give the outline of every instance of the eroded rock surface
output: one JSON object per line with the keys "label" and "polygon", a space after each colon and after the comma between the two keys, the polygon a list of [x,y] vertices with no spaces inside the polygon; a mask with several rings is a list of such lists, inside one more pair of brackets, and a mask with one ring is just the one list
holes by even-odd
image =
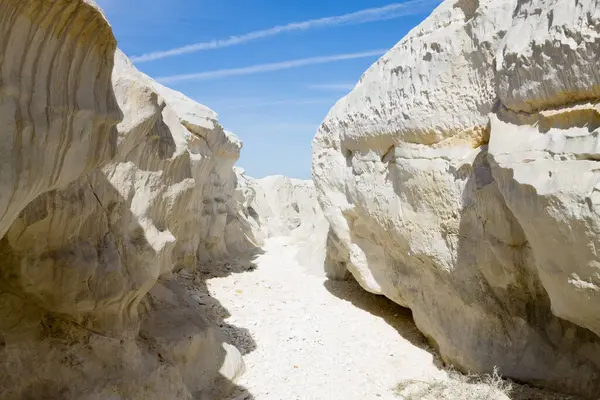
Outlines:
{"label": "eroded rock surface", "polygon": [[593,191],[600,178],[597,172],[598,96],[597,50],[600,21],[600,5],[594,0],[572,2],[525,0],[447,0],[365,73],[353,91],[335,105],[318,132],[313,145],[313,175],[323,210],[331,225],[328,247],[331,259],[346,267],[366,290],[383,295],[412,310],[418,326],[438,348],[445,360],[472,372],[490,372],[495,365],[508,377],[591,397],[600,392],[600,344],[597,308],[598,287],[597,224],[599,219]]}
{"label": "eroded rock surface", "polygon": [[240,179],[245,179],[244,185],[250,193],[245,195],[248,200],[246,210],[247,220],[253,225],[254,236],[260,238],[262,242],[270,238],[284,238],[295,245],[298,249],[296,257],[299,264],[305,266],[311,271],[321,274],[326,254],[326,241],[329,225],[317,200],[317,195],[313,182],[309,180],[294,179],[283,176],[270,176],[260,179],[252,179],[244,176]]}
{"label": "eroded rock surface", "polygon": [[233,257],[249,253],[255,248],[251,230],[245,222],[233,165],[239,156],[241,142],[221,127],[214,112],[142,75],[117,48],[110,27],[94,4],[84,1],[0,1],[1,56],[3,133],[0,203],[2,210],[0,252],[0,381],[1,399],[48,398],[59,399],[219,399],[244,368],[237,350],[225,343],[218,328],[203,316],[202,308],[189,295],[177,276],[178,271],[195,270],[198,260]]}
{"label": "eroded rock surface", "polygon": [[111,82],[112,67],[116,41],[104,17],[89,2],[77,1],[24,0],[0,2],[0,42],[1,84],[0,111],[2,118],[0,153],[0,236],[4,235],[16,217],[27,204],[45,191],[64,186],[114,155],[115,126],[121,117]]}
{"label": "eroded rock surface", "polygon": [[253,193],[248,212],[251,215],[255,215],[255,219],[259,221],[263,237],[270,237],[290,235],[303,226],[305,230],[312,230],[305,227],[314,224],[318,219],[323,219],[319,214],[319,209],[315,190],[312,181],[295,179],[282,176],[269,176],[261,179],[255,179],[249,178],[247,185]]}

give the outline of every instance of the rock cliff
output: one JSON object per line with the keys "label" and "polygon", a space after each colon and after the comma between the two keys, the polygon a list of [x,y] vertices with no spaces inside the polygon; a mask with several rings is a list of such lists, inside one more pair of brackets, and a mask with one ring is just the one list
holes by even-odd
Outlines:
{"label": "rock cliff", "polygon": [[0,112],[3,117],[0,180],[0,358],[0,397],[4,399],[46,398],[59,399],[165,399],[218,398],[244,369],[238,350],[225,343],[218,328],[204,316],[203,308],[191,297],[177,273],[193,271],[197,262],[251,254],[256,247],[251,228],[243,215],[242,197],[233,167],[240,154],[241,142],[219,125],[215,112],[159,84],[139,72],[118,49],[109,24],[91,1],[14,0],[0,2]]}
{"label": "rock cliff", "polygon": [[329,227],[318,202],[315,188],[313,182],[309,180],[292,179],[284,176],[270,176],[260,179],[255,179],[243,176],[244,182],[242,186],[251,192],[244,197],[249,201],[246,207],[247,220],[253,224],[254,237],[258,238],[262,243],[269,238],[277,238],[297,247],[296,258],[299,264],[305,266],[312,272],[322,275],[322,267],[325,261],[326,251],[325,243]]}
{"label": "rock cliff", "polygon": [[365,73],[352,92],[333,107],[313,141],[313,175],[320,203],[331,226],[328,242],[328,257],[339,268],[346,267],[366,290],[385,296],[412,310],[417,326],[437,348],[446,361],[471,372],[490,372],[495,365],[508,377],[590,397],[600,392],[600,327],[597,313],[600,279],[598,248],[598,156],[600,80],[596,64],[600,37],[600,5],[596,0],[564,1],[520,0],[446,0],[419,26],[414,29]]}
{"label": "rock cliff", "polygon": [[316,197],[316,193],[312,181],[306,180],[293,179],[283,176],[269,176],[261,179],[248,178],[247,185],[253,193],[247,211],[249,215],[253,215],[255,219],[259,221],[262,237],[289,236],[301,229],[312,232],[315,222],[323,219]]}
{"label": "rock cliff", "polygon": [[323,274],[322,268],[326,255],[325,246],[329,225],[317,200],[317,194],[313,182],[308,180],[292,179],[282,175],[270,176],[260,179],[256,179],[245,176],[242,171],[240,175],[240,186],[247,191],[243,196],[246,201],[245,210],[245,218],[241,219],[251,224],[253,236],[257,242],[263,244],[269,239],[276,239],[283,245],[293,245],[296,249],[296,259],[299,265],[305,266],[309,272],[319,275]]}

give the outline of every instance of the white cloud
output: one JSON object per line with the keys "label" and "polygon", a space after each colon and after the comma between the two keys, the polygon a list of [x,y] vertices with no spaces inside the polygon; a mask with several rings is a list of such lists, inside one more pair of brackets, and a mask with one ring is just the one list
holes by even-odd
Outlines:
{"label": "white cloud", "polygon": [[439,4],[442,0],[410,0],[403,3],[391,4],[383,7],[366,9],[348,14],[311,20],[273,27],[268,29],[251,32],[243,35],[193,44],[164,51],[154,52],[132,57],[132,61],[140,63],[196,52],[239,45],[260,39],[279,35],[283,33],[344,25],[361,24],[370,22],[395,19],[428,11],[433,6]]}
{"label": "white cloud", "polygon": [[[336,99],[326,98],[291,99],[275,99],[253,98],[240,98],[232,100],[227,100],[226,103],[220,104],[218,108],[222,109],[226,108],[231,109],[246,109],[267,107],[276,106],[297,106],[319,104],[328,104],[333,103]],[[216,104],[220,101],[206,101],[207,104]]]}
{"label": "white cloud", "polygon": [[229,69],[225,69],[189,74],[176,75],[156,78],[157,81],[165,84],[184,81],[195,80],[206,80],[215,79],[233,76],[237,76],[269,72],[318,64],[322,64],[346,60],[379,56],[383,55],[388,49],[380,49],[370,51],[329,56],[315,57],[266,64],[262,64],[246,67]]}
{"label": "white cloud", "polygon": [[349,91],[353,89],[355,85],[356,84],[350,83],[337,83],[333,84],[318,84],[310,85],[309,87],[310,89],[319,90],[342,91]]}

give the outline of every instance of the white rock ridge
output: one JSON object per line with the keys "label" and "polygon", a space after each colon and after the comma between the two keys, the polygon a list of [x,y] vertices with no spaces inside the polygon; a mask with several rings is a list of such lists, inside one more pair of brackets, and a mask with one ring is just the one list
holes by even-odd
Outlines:
{"label": "white rock ridge", "polygon": [[0,236],[4,235],[15,218],[24,207],[44,191],[64,186],[113,156],[112,138],[116,133],[115,126],[121,117],[111,83],[112,59],[116,43],[111,31],[103,16],[90,3],[57,1],[25,0],[0,2],[0,43],[2,48],[0,78],[1,86],[0,109],[3,119],[1,130],[0,157]]}
{"label": "white rock ridge", "polygon": [[263,244],[268,238],[279,238],[295,245],[298,250],[296,256],[299,265],[303,265],[311,272],[322,274],[326,253],[326,241],[329,225],[317,200],[317,195],[313,182],[309,180],[294,179],[283,176],[270,176],[260,179],[249,178],[242,174],[241,178],[250,192],[246,197],[249,201],[246,208],[247,220],[253,224],[254,236],[260,239]]}
{"label": "white rock ridge", "polygon": [[239,353],[223,341],[219,329],[206,319],[200,305],[190,297],[175,273],[185,270],[194,272],[198,260],[235,257],[253,252],[256,244],[244,216],[233,165],[238,158],[242,143],[221,128],[214,112],[160,85],[138,71],[117,48],[110,27],[98,9],[89,1],[1,1],[0,6],[2,57],[0,109],[4,118],[0,202],[2,209],[0,251],[0,358],[8,361],[0,364],[0,398],[131,399],[163,399],[222,398],[244,368]]}
{"label": "white rock ridge", "polygon": [[248,186],[253,193],[248,212],[255,215],[259,219],[263,238],[290,235],[304,225],[310,225],[319,219],[318,212],[320,211],[312,181],[295,179],[282,176],[270,176],[260,179],[248,178]]}
{"label": "white rock ridge", "polygon": [[600,123],[597,61],[600,19],[600,5],[594,0],[572,2],[525,0],[446,0],[424,22],[412,31],[365,73],[353,91],[331,110],[313,142],[313,175],[320,203],[331,226],[328,251],[339,266],[345,266],[365,289],[385,296],[412,310],[418,327],[437,346],[444,359],[470,372],[490,372],[496,365],[505,376],[576,394],[595,397],[600,390],[600,328],[597,313],[600,279],[597,232],[598,216],[594,192],[599,179],[596,152]]}

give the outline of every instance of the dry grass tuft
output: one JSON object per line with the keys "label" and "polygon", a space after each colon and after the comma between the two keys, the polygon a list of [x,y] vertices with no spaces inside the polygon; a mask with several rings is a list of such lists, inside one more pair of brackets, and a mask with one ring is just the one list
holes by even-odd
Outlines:
{"label": "dry grass tuft", "polygon": [[427,381],[407,380],[399,383],[395,389],[396,395],[402,400],[581,400],[580,398],[515,383],[510,380],[502,378],[497,368],[491,374],[481,375],[464,375],[454,370],[448,370],[448,379]]}
{"label": "dry grass tuft", "polygon": [[399,383],[395,390],[400,399],[407,400],[438,400],[442,399],[453,400],[507,400],[513,388],[512,382],[503,379],[496,368],[495,368],[492,374],[482,376],[470,375],[464,375],[452,370],[448,372],[449,378],[446,380],[437,380],[427,381],[409,380]]}

